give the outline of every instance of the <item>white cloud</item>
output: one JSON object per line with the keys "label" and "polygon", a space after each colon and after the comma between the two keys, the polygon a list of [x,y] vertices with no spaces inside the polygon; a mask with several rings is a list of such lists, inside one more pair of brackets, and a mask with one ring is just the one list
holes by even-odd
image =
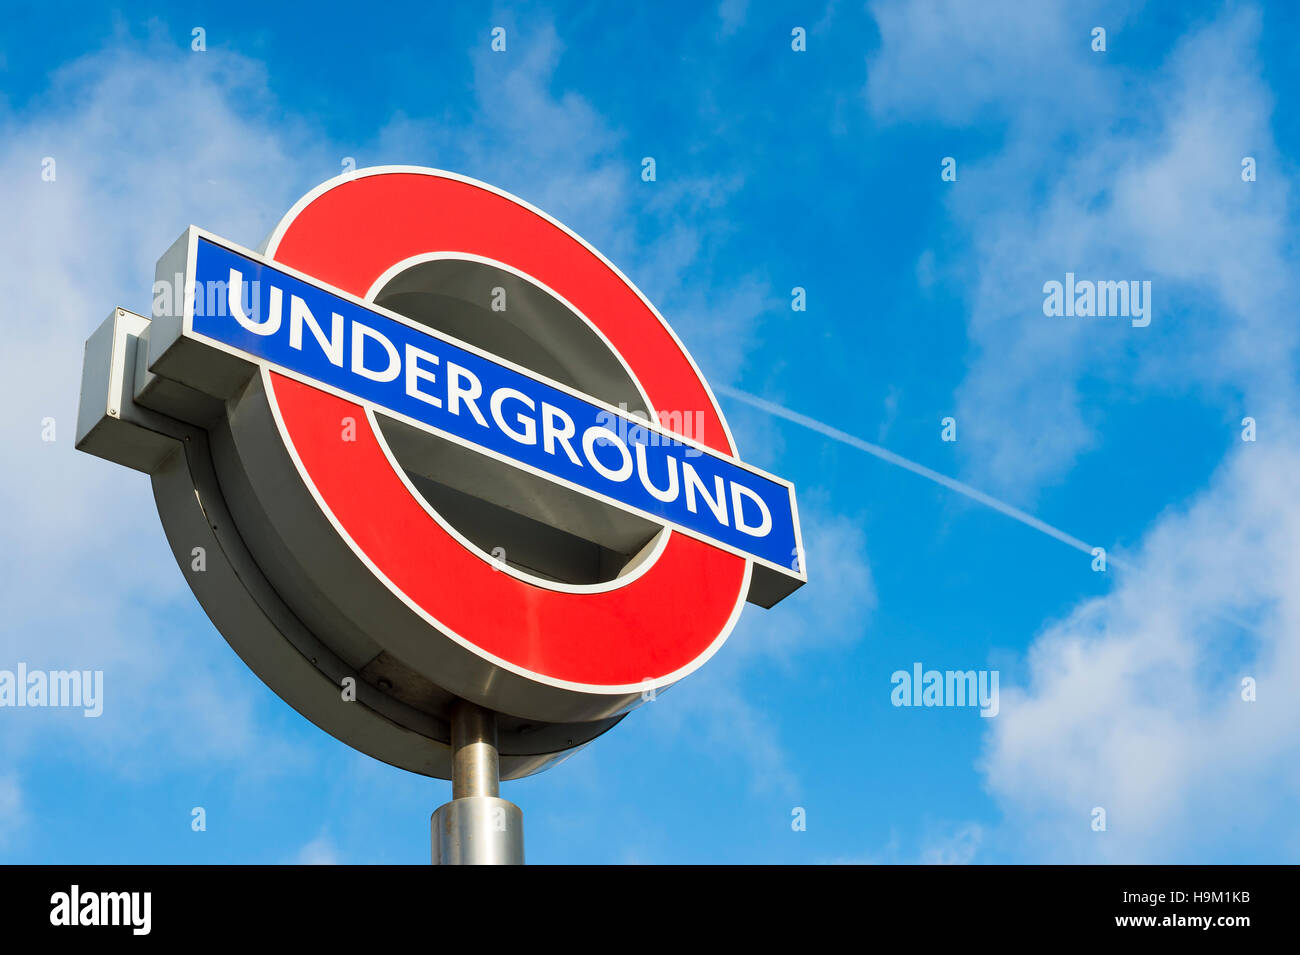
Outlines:
{"label": "white cloud", "polygon": [[747,18],[749,4],[748,0],[722,0],[718,7],[718,15],[720,22],[720,32],[722,37],[728,37],[733,35],[744,26]]}
{"label": "white cloud", "polygon": [[[1300,726],[1290,688],[1299,677],[1296,539],[1300,516],[1293,489],[1300,449],[1294,430],[1296,333],[1289,306],[1297,288],[1287,261],[1294,216],[1271,126],[1273,100],[1256,57],[1261,17],[1252,7],[1235,8],[1182,39],[1152,77],[1108,66],[1108,78],[1074,52],[1099,8],[998,7],[978,32],[967,20],[975,7],[876,5],[884,43],[867,94],[878,117],[921,109],[952,125],[983,118],[1004,122],[1005,142],[991,157],[964,162],[949,208],[970,233],[976,270],[968,326],[974,361],[958,393],[968,467],[994,486],[1025,497],[1067,472],[1080,454],[1104,441],[1080,398],[1083,388],[1200,397],[1270,422],[1258,444],[1237,444],[1206,490],[1155,520],[1107,595],[1083,602],[1065,619],[1047,627],[1031,648],[1029,686],[1002,688],[1002,714],[988,726],[987,785],[1006,811],[996,839],[1041,861],[1195,861],[1251,843],[1268,855],[1294,853],[1300,834],[1286,801],[1295,797]],[[1084,277],[1152,279],[1156,312],[1147,330],[1114,320],[1047,319],[1041,312],[1041,284],[1070,270]],[[1241,159],[1250,154],[1270,173],[1252,184],[1240,181]],[[1240,680],[1249,675],[1259,682],[1258,702],[1242,702]],[[1091,811],[1106,808],[1108,831],[1093,833]]]}
{"label": "white cloud", "polygon": [[21,786],[16,776],[12,774],[0,775],[0,847],[6,846],[27,826],[29,821]]}
{"label": "white cloud", "polygon": [[[0,361],[7,411],[0,426],[10,465],[0,477],[0,497],[17,505],[6,508],[0,590],[6,610],[0,648],[6,666],[104,669],[105,710],[97,721],[54,710],[5,714],[4,748],[11,754],[34,747],[51,732],[90,756],[132,771],[166,754],[169,761],[242,759],[263,745],[252,714],[259,693],[210,627],[194,628],[196,608],[161,534],[146,477],[73,450],[83,341],[116,304],[148,312],[154,262],[191,221],[254,246],[301,189],[329,173],[322,154],[272,111],[260,66],[217,51],[195,56],[159,40],[124,41],[122,46],[86,56],[54,72],[45,91],[21,114],[0,112],[0,199],[7,225],[0,238],[0,319],[7,337]],[[42,419],[56,419],[56,441],[41,441]],[[42,159],[53,158],[54,181],[42,181]]]}
{"label": "white cloud", "polygon": [[[1300,834],[1289,806],[1300,788],[1300,771],[1293,757],[1300,740],[1300,700],[1292,690],[1300,678],[1300,550],[1300,509],[1292,477],[1300,466],[1300,447],[1271,438],[1267,443],[1243,445],[1224,466],[1211,487],[1186,508],[1166,515],[1155,527],[1110,595],[1085,602],[1043,634],[1031,651],[1029,687],[1002,690],[1002,711],[993,724],[984,766],[990,789],[1006,806],[1020,838],[1039,839],[1037,849],[1086,861],[1194,861],[1197,850],[1217,844],[1230,829],[1241,844],[1264,835],[1268,849],[1300,845]],[[1107,812],[1107,832],[1092,832],[1090,812],[1099,805]],[[1255,703],[1242,699],[1242,680],[1249,676],[1258,683]],[[1230,623],[1232,616],[1246,619],[1250,631]]]}
{"label": "white cloud", "polygon": [[880,49],[868,59],[866,98],[872,113],[882,119],[912,119],[925,114],[957,126],[1028,116],[1039,131],[1044,123],[1052,124],[1062,102],[1071,102],[1077,110],[1088,110],[1098,88],[1108,82],[1100,67],[1104,61],[1090,59],[1090,28],[1103,17],[1112,32],[1122,23],[1122,4],[1072,3],[1056,0],[1027,4],[1011,0],[989,0],[976,4],[953,0],[879,0],[868,5],[880,35]]}
{"label": "white cloud", "polygon": [[292,861],[292,864],[305,865],[340,865],[340,858],[337,848],[326,834],[321,834],[303,846]]}
{"label": "white cloud", "polygon": [[919,860],[921,864],[934,865],[967,865],[974,862],[985,838],[985,830],[978,824],[966,823],[930,840],[923,848]]}
{"label": "white cloud", "polygon": [[846,865],[968,865],[977,862],[980,851],[988,840],[988,832],[984,826],[974,822],[940,823],[927,822],[914,841],[915,848],[905,848],[903,839],[897,829],[891,827],[888,839],[880,849],[855,856],[835,857],[827,860],[828,864]]}

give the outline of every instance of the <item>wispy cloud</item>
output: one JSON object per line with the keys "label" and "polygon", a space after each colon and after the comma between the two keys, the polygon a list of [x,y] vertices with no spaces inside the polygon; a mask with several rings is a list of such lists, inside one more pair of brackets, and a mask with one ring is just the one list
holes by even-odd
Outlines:
{"label": "wispy cloud", "polygon": [[[959,157],[959,180],[948,188],[948,207],[969,240],[974,273],[968,327],[972,364],[957,394],[965,465],[994,491],[1023,499],[1067,472],[1079,456],[1102,442],[1095,395],[1121,399],[1135,385],[1148,394],[1182,395],[1192,390],[1211,402],[1233,394],[1248,407],[1275,409],[1280,396],[1290,397],[1298,337],[1293,323],[1279,321],[1296,287],[1286,252],[1291,225],[1288,180],[1270,128],[1273,100],[1255,56],[1261,15],[1247,5],[1179,41],[1158,71],[1140,76],[1088,47],[1090,24],[1106,24],[1115,43],[1125,19],[1117,5],[879,4],[873,8],[882,32],[882,49],[870,65],[870,103],[882,118],[903,112],[956,126],[982,118],[1003,131],[1003,147],[986,156]],[[1155,313],[1149,328],[1132,328],[1127,321],[1048,318],[1042,312],[1044,282],[1063,279],[1067,271],[1088,279],[1152,281]],[[1250,155],[1269,173],[1250,183],[1241,181],[1241,160]],[[966,29],[977,15],[984,28]]]}

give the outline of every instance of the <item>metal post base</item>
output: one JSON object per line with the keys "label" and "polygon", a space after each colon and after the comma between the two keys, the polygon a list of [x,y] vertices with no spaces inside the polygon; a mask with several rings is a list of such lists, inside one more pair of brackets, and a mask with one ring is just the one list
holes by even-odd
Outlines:
{"label": "metal post base", "polygon": [[463,864],[524,864],[523,824],[521,808],[499,797],[499,762],[495,714],[463,700],[453,710],[451,718],[452,778],[452,801],[441,806],[431,817],[431,858],[434,865]]}
{"label": "metal post base", "polygon": [[434,812],[431,819],[431,856],[434,865],[478,864],[489,865],[524,865],[523,817],[519,807],[502,798],[490,796],[470,796],[451,800]]}

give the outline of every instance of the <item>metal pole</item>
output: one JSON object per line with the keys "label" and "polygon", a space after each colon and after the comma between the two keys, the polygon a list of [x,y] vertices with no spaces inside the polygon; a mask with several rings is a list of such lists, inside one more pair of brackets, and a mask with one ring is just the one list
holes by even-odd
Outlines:
{"label": "metal pole", "polygon": [[433,864],[524,864],[522,811],[518,807],[499,797],[499,762],[495,713],[462,700],[453,708],[451,722],[452,773],[452,800],[434,812],[431,821],[431,852]]}

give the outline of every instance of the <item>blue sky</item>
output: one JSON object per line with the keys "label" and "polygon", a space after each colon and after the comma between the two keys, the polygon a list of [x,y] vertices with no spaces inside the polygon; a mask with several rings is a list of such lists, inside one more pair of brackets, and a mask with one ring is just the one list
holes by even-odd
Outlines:
{"label": "blue sky", "polygon": [[[1300,593],[1295,276],[1296,37],[1300,16],[1289,4],[960,3],[781,5],[725,1],[716,7],[663,3],[611,13],[576,5],[321,12],[319,5],[24,6],[8,12],[0,46],[0,304],[7,468],[0,665],[105,670],[104,716],[50,709],[0,709],[0,860],[15,862],[427,862],[429,815],[451,788],[355,754],[296,715],[247,670],[205,619],[167,551],[144,476],[72,451],[82,341],[115,304],[146,311],[155,260],[190,221],[253,247],[298,197],[343,165],[426,164],[486,180],[541,206],[603,250],[660,307],[716,386],[744,458],[798,485],[811,582],[772,612],[751,607],[715,661],[555,770],[504,788],[524,810],[530,862],[1251,862],[1295,860],[1300,840],[1292,808],[1300,782]],[[847,443],[745,402],[753,395],[961,481],[1111,554],[1109,570],[1094,573],[1091,555]],[[1043,315],[1043,284],[1066,276],[1152,282],[1152,322]],[[924,667],[999,671],[1001,711],[892,706],[892,672]],[[492,27],[506,27],[506,52],[489,51]],[[807,312],[790,309],[792,287],[807,289]],[[642,157],[656,158],[657,181],[641,181]],[[1244,416],[1257,419],[1257,441],[1241,441]],[[194,806],[206,809],[207,831],[190,830]],[[807,51],[791,50],[792,28],[807,30]],[[957,441],[940,440],[945,416],[956,419]],[[956,182],[940,178],[943,157],[956,159]],[[206,52],[191,51],[193,28],[206,30]],[[1242,181],[1242,158],[1256,159],[1256,181]]]}

